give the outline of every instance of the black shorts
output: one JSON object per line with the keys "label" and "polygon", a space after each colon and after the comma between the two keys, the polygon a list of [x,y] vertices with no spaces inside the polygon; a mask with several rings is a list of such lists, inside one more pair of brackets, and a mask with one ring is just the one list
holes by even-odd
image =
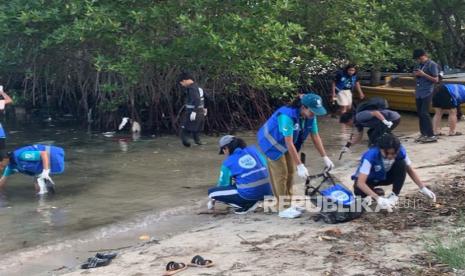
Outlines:
{"label": "black shorts", "polygon": [[446,87],[442,84],[435,93],[432,100],[433,107],[437,108],[446,109],[452,109],[457,107],[452,103],[452,99],[450,94]]}

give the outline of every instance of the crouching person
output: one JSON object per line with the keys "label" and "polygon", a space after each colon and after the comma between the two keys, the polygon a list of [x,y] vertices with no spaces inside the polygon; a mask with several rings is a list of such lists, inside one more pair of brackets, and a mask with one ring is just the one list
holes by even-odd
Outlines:
{"label": "crouching person", "polygon": [[225,159],[222,164],[221,171],[217,187],[211,188],[208,190],[209,198],[214,201],[209,201],[209,208],[213,208],[212,202],[217,201],[224,203],[233,207],[236,214],[244,214],[254,210],[258,205],[259,201],[263,200],[265,196],[271,196],[272,192],[265,158],[261,155],[255,147],[247,146],[243,139],[230,135],[226,135],[219,140],[220,153],[225,155]]}
{"label": "crouching person", "polygon": [[[54,183],[50,176],[63,173],[64,169],[64,151],[62,148],[53,146],[37,144],[38,145],[24,146],[8,154],[8,157],[3,159],[0,165],[0,169],[4,172],[0,180],[0,190],[4,189],[9,176],[17,172],[35,177],[35,181],[34,183],[36,192],[40,195],[48,193],[48,189],[49,187],[54,193]],[[47,188],[47,182],[52,184]]]}
{"label": "crouching person", "polygon": [[[434,193],[427,188],[411,165],[412,163],[408,157],[405,149],[401,144],[399,139],[393,135],[388,133],[379,138],[378,146],[371,148],[363,154],[360,164],[353,178],[355,182],[354,192],[356,196],[366,197],[369,196],[376,200],[380,209],[384,209],[391,210],[398,203],[398,196],[404,184],[407,173],[415,184],[420,188],[420,192],[435,201],[436,197]],[[392,192],[386,197],[384,197],[384,190],[375,187],[384,186],[389,186],[392,185]]]}

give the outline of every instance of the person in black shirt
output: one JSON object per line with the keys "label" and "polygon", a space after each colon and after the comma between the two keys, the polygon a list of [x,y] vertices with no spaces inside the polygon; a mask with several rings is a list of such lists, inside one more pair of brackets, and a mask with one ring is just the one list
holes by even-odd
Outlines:
{"label": "person in black shirt", "polygon": [[191,147],[188,137],[191,133],[194,141],[197,145],[201,145],[205,144],[201,142],[199,135],[202,130],[203,132],[205,118],[207,111],[204,105],[204,101],[205,97],[203,89],[199,87],[193,80],[192,76],[188,73],[183,72],[179,77],[178,81],[184,89],[187,97],[185,107],[186,109],[183,118],[181,126],[181,138],[182,142],[185,147]]}

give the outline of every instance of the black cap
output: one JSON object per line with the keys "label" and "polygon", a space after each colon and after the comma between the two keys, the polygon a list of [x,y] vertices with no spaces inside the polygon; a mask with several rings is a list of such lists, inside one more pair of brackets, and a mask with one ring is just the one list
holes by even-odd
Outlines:
{"label": "black cap", "polygon": [[426,55],[426,51],[423,49],[415,49],[413,52],[413,59],[417,59],[421,57],[422,56]]}

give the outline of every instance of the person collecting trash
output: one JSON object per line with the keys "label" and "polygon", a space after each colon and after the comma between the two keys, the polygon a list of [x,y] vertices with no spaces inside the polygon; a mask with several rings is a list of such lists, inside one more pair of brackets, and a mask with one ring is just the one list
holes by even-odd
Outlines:
{"label": "person collecting trash", "polygon": [[[257,138],[259,146],[267,158],[269,171],[274,195],[279,201],[279,197],[292,197],[293,181],[295,170],[300,178],[305,179],[309,176],[309,172],[303,163],[298,154],[304,142],[310,136],[316,148],[322,157],[326,171],[330,170],[335,166],[327,155],[320,136],[318,132],[317,116],[321,116],[326,114],[326,109],[323,107],[321,97],[315,94],[305,94],[296,98],[290,105],[284,106],[275,111],[273,114],[258,131]],[[291,207],[279,212],[280,217],[293,218],[301,216],[301,211],[294,207]]]}
{"label": "person collecting trash", "polygon": [[343,148],[341,154],[348,152],[351,146],[360,142],[363,138],[364,128],[368,128],[367,133],[369,140],[369,147],[376,145],[377,140],[386,133],[388,133],[395,129],[400,124],[401,116],[398,112],[387,109],[387,105],[381,104],[386,101],[381,98],[373,98],[360,105],[355,112],[347,112],[342,114],[339,121],[343,124],[349,127],[353,127],[354,131],[349,140]]}
{"label": "person collecting trash", "polygon": [[20,173],[32,176],[35,178],[34,186],[37,193],[39,195],[47,194],[49,188],[53,194],[54,192],[54,183],[50,175],[55,175],[63,173],[65,168],[65,153],[63,149],[59,147],[47,145],[36,144],[19,148],[7,155],[6,159],[4,155],[3,161],[0,164],[0,170],[4,172],[0,180],[0,191],[5,188],[8,177],[15,173]]}
{"label": "person collecting trash", "polygon": [[465,103],[465,85],[461,84],[442,84],[437,87],[435,92],[433,96],[433,106],[435,113],[433,120],[433,127],[435,136],[441,136],[445,135],[441,133],[441,123],[442,117],[445,112],[448,112],[449,136],[459,136],[463,133],[456,131],[457,122],[458,118],[457,113],[459,109],[460,111],[461,104]]}
{"label": "person collecting trash", "polygon": [[225,154],[225,160],[223,161],[217,187],[210,188],[208,192],[210,200],[208,205],[208,209],[213,209],[215,201],[222,202],[233,207],[236,214],[244,214],[252,211],[257,207],[259,202],[263,201],[264,197],[272,195],[268,171],[266,165],[266,160],[256,148],[252,146],[248,146],[243,139],[230,135],[226,135],[221,138],[219,142],[220,154]]}
{"label": "person collecting trash", "polygon": [[[376,200],[380,209],[392,210],[398,202],[400,193],[406,178],[407,173],[415,184],[420,188],[420,192],[436,202],[436,195],[422,182],[417,173],[412,167],[412,163],[408,156],[405,148],[401,144],[400,140],[392,134],[386,133],[378,141],[378,145],[371,148],[362,155],[360,164],[352,178],[355,182],[354,187],[354,194],[363,198],[369,197]],[[386,197],[384,197],[384,190],[377,187],[382,186],[392,186],[392,192]]]}

